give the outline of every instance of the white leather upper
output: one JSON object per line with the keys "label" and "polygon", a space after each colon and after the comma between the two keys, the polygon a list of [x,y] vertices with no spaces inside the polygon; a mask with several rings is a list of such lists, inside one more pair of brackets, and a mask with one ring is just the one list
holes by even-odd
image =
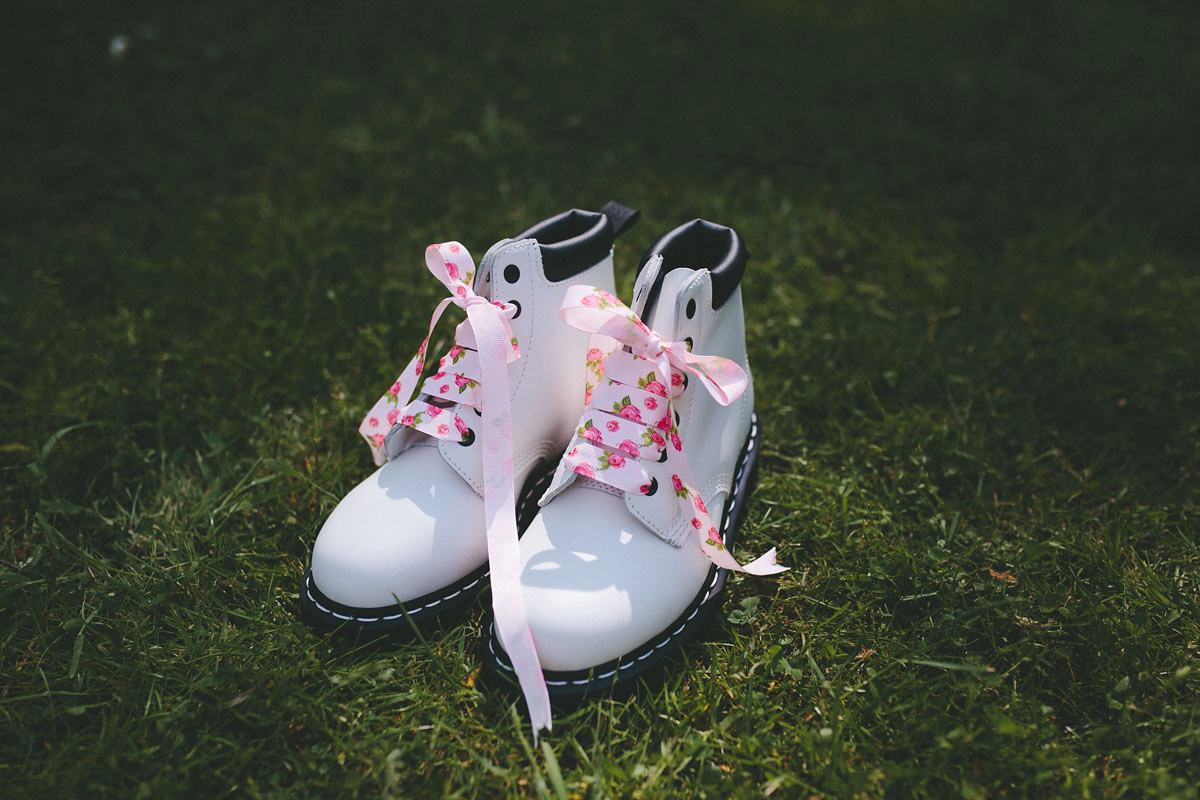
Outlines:
{"label": "white leather upper", "polygon": [[[749,432],[753,410],[753,384],[751,378],[744,393],[729,407],[722,406],[692,377],[685,392],[670,402],[679,416],[678,429],[686,456],[701,495],[710,511],[721,507],[731,488],[733,467]],[[665,274],[656,305],[646,323],[667,341],[693,340],[693,352],[733,359],[750,375],[744,340],[744,320],[739,286],[720,310],[713,310],[711,278],[707,270],[674,269]],[[688,519],[683,518],[671,488],[672,471],[669,463],[641,461],[662,490],[652,495],[625,494],[625,500],[630,512],[659,537],[678,548],[693,534]],[[590,483],[561,464],[541,502],[545,507],[569,485]],[[649,283],[639,279],[634,298],[643,295]],[[686,316],[690,302],[695,303],[693,317]]]}
{"label": "white leather upper", "polygon": [[[655,495],[622,494],[560,468],[537,516],[521,540],[522,584],[531,628],[543,668],[556,671],[582,670],[627,654],[661,632],[682,613],[704,585],[712,562],[691,542],[692,528],[679,512],[667,463],[643,463],[660,484]],[[720,406],[693,375],[683,394],[672,400],[686,457],[715,525],[719,527],[736,465],[751,427],[753,404],[752,384],[730,407]],[[667,341],[693,340],[693,352],[730,357],[750,374],[746,358],[741,294],[738,288],[717,311],[712,309],[712,281],[707,271],[678,268],[665,274],[655,308],[642,318]],[[635,305],[642,298],[654,275],[643,274],[635,287]],[[687,317],[689,301],[695,301],[693,317]]]}
{"label": "white leather upper", "polygon": [[[458,406],[454,410],[477,434],[469,445],[438,441],[404,428],[394,429],[387,441],[388,462],[348,494],[335,509],[319,532],[312,556],[313,582],[328,598],[354,608],[374,608],[408,601],[452,584],[486,562],[487,555],[482,493],[482,450],[488,439],[480,418],[470,407]],[[555,283],[545,279],[539,245],[533,240],[503,240],[488,250],[480,264],[475,284],[476,292],[493,300],[519,303],[521,311],[510,323],[522,355],[509,365],[515,483],[517,493],[540,459],[557,458],[566,444],[584,407],[587,335],[565,325],[557,315],[567,288],[579,282],[613,290],[612,252],[596,264],[568,280]]]}

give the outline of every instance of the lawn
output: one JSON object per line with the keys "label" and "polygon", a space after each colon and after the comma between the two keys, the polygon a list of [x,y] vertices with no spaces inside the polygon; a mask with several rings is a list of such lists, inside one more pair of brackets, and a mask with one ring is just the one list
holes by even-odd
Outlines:
{"label": "lawn", "polygon": [[[1200,744],[1200,13],[1187,2],[783,2],[569,5],[533,0],[505,10],[483,3],[19,3],[6,10],[0,162],[0,795],[7,797],[996,797],[1198,797]],[[515,695],[487,681],[475,653],[483,607],[414,642],[367,648],[314,634],[298,620],[298,584],[318,528],[342,495],[373,468],[356,423],[416,347],[442,288],[424,271],[424,245],[457,238],[475,252],[567,207],[597,208],[611,198],[642,209],[642,222],[617,243],[618,285],[627,298],[641,251],[662,232],[696,215],[736,227],[752,253],[743,288],[764,452],[739,554],[752,557],[774,544],[791,571],[775,579],[733,578],[718,622],[652,685],[558,712],[553,732],[535,746]]]}

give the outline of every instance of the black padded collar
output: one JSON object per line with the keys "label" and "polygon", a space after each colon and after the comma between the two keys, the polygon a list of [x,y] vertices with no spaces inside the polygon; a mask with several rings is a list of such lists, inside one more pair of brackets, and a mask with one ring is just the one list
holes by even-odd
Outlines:
{"label": "black padded collar", "polygon": [[696,218],[670,231],[651,246],[639,264],[639,271],[652,256],[661,254],[664,258],[660,273],[648,293],[643,309],[643,318],[647,317],[657,299],[665,274],[675,268],[707,269],[711,275],[714,309],[721,307],[739,285],[745,270],[748,254],[740,236],[731,228]]}
{"label": "black padded collar", "polygon": [[540,245],[544,274],[548,280],[556,282],[567,279],[596,264],[610,252],[615,238],[636,222],[637,212],[615,203],[611,203],[601,212],[572,209],[550,218],[515,236],[515,240],[534,239]]}

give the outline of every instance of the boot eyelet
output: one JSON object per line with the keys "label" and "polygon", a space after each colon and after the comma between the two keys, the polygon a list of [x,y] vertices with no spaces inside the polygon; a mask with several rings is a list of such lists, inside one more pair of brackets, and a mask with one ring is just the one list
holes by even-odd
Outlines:
{"label": "boot eyelet", "polygon": [[653,496],[657,492],[658,488],[658,482],[656,478],[652,477],[651,482],[648,488],[644,494],[644,496]]}
{"label": "boot eyelet", "polygon": [[688,319],[694,318],[696,310],[696,303],[695,299],[690,299],[687,304],[685,312]]}
{"label": "boot eyelet", "polygon": [[682,373],[682,390],[686,391],[689,382],[689,378],[687,373]]}
{"label": "boot eyelet", "polygon": [[506,301],[506,305],[511,305],[516,307],[516,311],[510,319],[511,320],[517,319],[520,315],[522,310],[521,306],[519,302],[515,300]]}
{"label": "boot eyelet", "polygon": [[474,443],[475,439],[475,434],[472,429],[468,428],[465,436],[459,443],[460,445],[465,447],[469,446]]}
{"label": "boot eyelet", "polygon": [[693,349],[693,341],[692,337],[686,337],[685,340],[688,352],[691,352]]}
{"label": "boot eyelet", "polygon": [[482,417],[482,412],[480,408],[472,408],[477,417]]}
{"label": "boot eyelet", "polygon": [[503,275],[506,282],[513,284],[517,282],[520,278],[520,268],[515,264],[509,264],[504,268]]}
{"label": "boot eyelet", "polygon": [[678,410],[674,411],[674,422],[677,427],[680,423],[680,416]]}
{"label": "boot eyelet", "polygon": [[660,453],[660,456],[657,463],[663,463],[667,461],[668,454],[664,445]]}

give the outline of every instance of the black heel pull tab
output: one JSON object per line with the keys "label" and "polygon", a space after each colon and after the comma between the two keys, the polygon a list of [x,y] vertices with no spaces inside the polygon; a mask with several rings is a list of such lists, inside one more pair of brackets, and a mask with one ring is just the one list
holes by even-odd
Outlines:
{"label": "black heel pull tab", "polygon": [[611,200],[602,207],[601,213],[608,218],[612,226],[614,239],[618,237],[635,225],[640,217],[640,211]]}

